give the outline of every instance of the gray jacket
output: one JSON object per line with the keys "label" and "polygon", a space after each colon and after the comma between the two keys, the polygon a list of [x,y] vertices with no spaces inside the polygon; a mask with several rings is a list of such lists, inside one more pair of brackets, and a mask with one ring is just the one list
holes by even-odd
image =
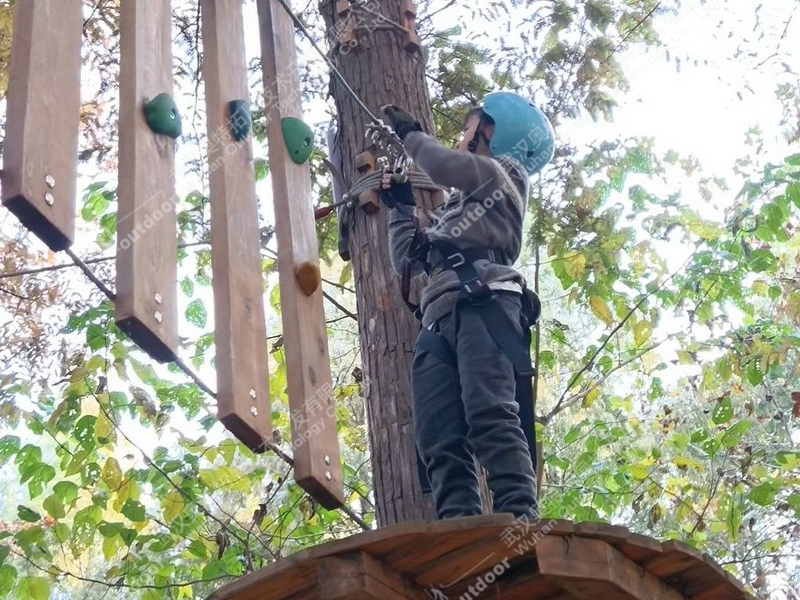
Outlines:
{"label": "gray jacket", "polygon": [[[416,166],[436,183],[447,188],[455,188],[447,202],[432,213],[430,225],[424,229],[430,240],[446,240],[460,248],[478,246],[503,251],[512,263],[519,257],[522,241],[522,225],[525,213],[529,188],[525,171],[519,164],[505,157],[495,158],[447,149],[432,137],[421,132],[410,132],[404,140],[404,147]],[[454,271],[445,270],[431,276],[421,295],[420,306],[423,313],[423,326],[428,326],[453,310],[461,285]],[[413,213],[413,207],[403,206],[389,211],[389,236],[392,265],[397,273],[401,273],[407,261],[408,250],[417,226]],[[523,283],[523,277],[512,267],[481,260],[474,264],[481,280],[493,288],[503,287],[503,282]],[[424,272],[421,262],[415,261],[411,266],[414,277]]]}

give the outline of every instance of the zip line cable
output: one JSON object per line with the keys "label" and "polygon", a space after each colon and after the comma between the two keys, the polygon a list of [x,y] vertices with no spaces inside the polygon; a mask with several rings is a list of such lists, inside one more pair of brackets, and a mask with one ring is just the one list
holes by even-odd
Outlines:
{"label": "zip line cable", "polygon": [[383,122],[375,116],[350,86],[336,66],[327,55],[319,46],[313,38],[302,20],[292,9],[286,0],[278,0],[282,7],[305,36],[317,52],[327,64],[331,71],[339,80],[346,90],[369,117],[376,122]]}

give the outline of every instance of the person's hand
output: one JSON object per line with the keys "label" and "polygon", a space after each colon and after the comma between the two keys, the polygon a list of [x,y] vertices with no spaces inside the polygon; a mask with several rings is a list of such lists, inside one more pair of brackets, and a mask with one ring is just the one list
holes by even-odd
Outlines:
{"label": "person's hand", "polygon": [[394,178],[391,170],[387,168],[382,173],[379,195],[379,199],[389,208],[396,208],[400,205],[404,205],[415,206],[412,184],[407,180],[399,184]]}
{"label": "person's hand", "polygon": [[412,131],[423,131],[420,123],[410,114],[396,105],[385,105],[381,108],[389,121],[392,128],[401,140],[405,139],[406,135]]}
{"label": "person's hand", "polygon": [[382,175],[381,182],[381,190],[389,190],[392,186],[393,181],[392,178],[392,173],[388,170],[384,170]]}

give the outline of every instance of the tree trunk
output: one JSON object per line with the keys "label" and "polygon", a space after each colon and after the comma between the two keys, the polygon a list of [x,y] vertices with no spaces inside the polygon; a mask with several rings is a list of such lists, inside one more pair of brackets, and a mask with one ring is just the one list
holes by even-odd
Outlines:
{"label": "tree trunk", "polygon": [[[359,208],[355,209],[349,244],[357,296],[358,320],[370,435],[371,458],[374,480],[377,524],[381,526],[417,519],[433,518],[430,496],[422,494],[418,479],[414,443],[410,377],[414,346],[419,324],[402,301],[398,279],[391,267],[388,244],[386,209],[382,208],[375,214],[369,215]],[[416,117],[427,131],[433,131],[432,113],[424,77],[424,63],[420,52],[408,53],[403,47],[403,32],[385,23],[373,31],[374,18],[367,13],[359,12],[366,22],[356,32],[358,45],[346,53],[339,51],[337,33],[343,28],[333,0],[321,0],[320,9],[326,23],[333,61],[348,83],[373,114],[381,118],[380,106],[391,103],[403,107]],[[337,145],[342,157],[342,173],[351,184],[360,178],[355,166],[355,157],[366,149],[365,125],[370,119],[335,76],[331,73],[331,92],[335,100],[338,118]],[[366,4],[395,23],[401,21],[401,0],[374,0]]]}

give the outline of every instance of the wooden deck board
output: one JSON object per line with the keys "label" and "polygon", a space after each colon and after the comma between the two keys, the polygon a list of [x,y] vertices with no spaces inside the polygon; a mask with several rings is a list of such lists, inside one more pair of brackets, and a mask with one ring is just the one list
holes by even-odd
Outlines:
{"label": "wooden deck board", "polygon": [[[584,598],[608,600],[629,600],[643,597],[673,600],[685,597],[695,600],[753,600],[738,582],[706,556],[686,545],[674,542],[662,543],[628,531],[622,527],[542,521],[528,526],[526,535],[540,534],[536,544],[528,544],[520,554],[508,546],[504,531],[518,522],[509,515],[489,515],[428,523],[416,522],[393,526],[330,542],[298,553],[278,563],[221,588],[208,600],[317,600],[342,597],[350,592],[353,599],[382,597],[419,599],[421,591],[432,598],[455,600],[468,593],[499,600],[568,600]],[[330,572],[339,563],[353,570],[353,556],[361,556],[359,564],[379,565],[358,571],[359,584],[354,587],[345,585],[336,597],[336,589],[323,592],[323,585],[334,576]],[[553,571],[553,543],[568,544],[556,559],[558,570]],[[506,558],[509,566],[493,577],[486,574]],[[328,574],[320,578],[318,563],[327,556]],[[587,560],[569,561],[564,557],[581,551]],[[548,573],[543,575],[538,561],[548,559]],[[602,549],[602,557],[595,557],[591,549]]]}

